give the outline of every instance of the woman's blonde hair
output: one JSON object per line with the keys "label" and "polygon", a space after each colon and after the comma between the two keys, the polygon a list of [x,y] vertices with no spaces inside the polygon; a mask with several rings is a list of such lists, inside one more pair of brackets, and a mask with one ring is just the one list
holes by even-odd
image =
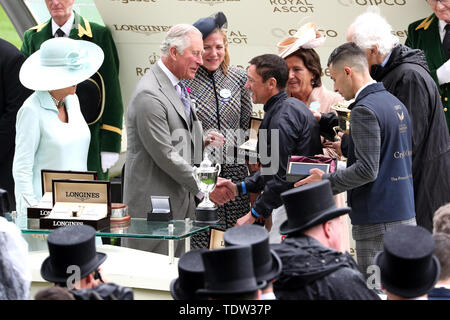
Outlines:
{"label": "woman's blonde hair", "polygon": [[219,28],[221,29],[217,28],[210,33],[219,32],[222,34],[223,38],[225,54],[224,55],[224,59],[221,65],[222,70],[225,75],[228,75],[228,68],[230,64],[230,57],[228,47],[228,41],[225,29]]}

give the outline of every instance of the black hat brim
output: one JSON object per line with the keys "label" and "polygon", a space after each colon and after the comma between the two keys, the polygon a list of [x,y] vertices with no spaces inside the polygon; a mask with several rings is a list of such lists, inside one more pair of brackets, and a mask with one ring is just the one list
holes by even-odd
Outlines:
{"label": "black hat brim", "polygon": [[196,294],[203,295],[210,295],[208,294],[217,295],[225,295],[238,294],[242,294],[258,290],[263,288],[267,285],[267,281],[257,281],[257,282],[256,286],[236,288],[228,290],[226,289],[219,290],[211,289],[199,289]]}
{"label": "black hat brim", "polygon": [[282,270],[282,264],[281,260],[272,248],[270,250],[272,258],[272,263],[271,270],[268,272],[262,275],[256,276],[257,281],[271,281],[278,277]]}
{"label": "black hat brim", "polygon": [[288,221],[284,221],[280,226],[279,230],[281,235],[287,235],[292,233],[304,231],[312,227],[323,223],[327,221],[349,213],[350,213],[352,208],[346,207],[344,208],[333,208],[325,211],[318,215],[313,219],[308,220],[307,222],[301,225],[297,226],[293,228],[289,228]]}
{"label": "black hat brim", "polygon": [[[425,284],[420,287],[414,288],[413,289],[409,288],[400,288],[394,285],[388,281],[383,276],[383,269],[387,268],[384,257],[385,256],[384,252],[380,252],[376,254],[374,260],[374,264],[380,267],[381,273],[381,281],[384,287],[391,293],[404,298],[414,298],[419,297],[429,292],[435,285],[439,279],[440,273],[440,263],[436,256],[432,255],[433,267],[433,272],[429,275],[429,281]],[[428,276],[422,274],[421,276]]]}
{"label": "black hat brim", "polygon": [[182,289],[180,286],[179,278],[178,278],[171,280],[170,286],[170,290],[171,294],[175,301],[176,300],[203,300],[206,298],[195,293],[189,293]]}
{"label": "black hat brim", "polygon": [[[48,282],[57,283],[65,283],[71,275],[70,273],[64,273],[58,272],[54,270],[50,262],[50,256],[43,261],[40,272],[42,277]],[[82,279],[94,271],[105,261],[107,256],[105,253],[97,252],[95,257],[90,261],[86,264],[80,267],[80,280]]]}

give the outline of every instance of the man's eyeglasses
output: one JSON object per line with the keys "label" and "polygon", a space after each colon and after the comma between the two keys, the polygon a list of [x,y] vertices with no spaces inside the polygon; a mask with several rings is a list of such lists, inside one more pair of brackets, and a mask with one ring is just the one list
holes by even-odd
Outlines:
{"label": "man's eyeglasses", "polygon": [[434,6],[438,3],[436,2],[441,2],[441,4],[446,5],[444,6],[450,5],[450,0],[427,0],[427,1],[430,5]]}

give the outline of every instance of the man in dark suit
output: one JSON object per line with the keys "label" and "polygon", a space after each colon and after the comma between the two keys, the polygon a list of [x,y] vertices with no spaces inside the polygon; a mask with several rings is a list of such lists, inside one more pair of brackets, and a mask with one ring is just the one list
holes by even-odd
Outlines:
{"label": "man in dark suit", "polygon": [[5,189],[9,195],[11,206],[11,210],[15,210],[14,183],[12,172],[12,168],[15,146],[15,132],[16,114],[26,99],[32,92],[21,85],[19,78],[19,73],[21,66],[25,59],[22,53],[15,47],[7,41],[0,39],[0,144],[1,148],[0,157],[0,189]]}

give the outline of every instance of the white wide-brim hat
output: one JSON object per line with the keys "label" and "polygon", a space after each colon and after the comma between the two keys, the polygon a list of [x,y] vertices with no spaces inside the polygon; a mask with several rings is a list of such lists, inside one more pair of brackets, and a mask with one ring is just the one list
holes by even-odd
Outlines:
{"label": "white wide-brim hat", "polygon": [[312,23],[307,23],[298,29],[298,31],[292,36],[282,40],[277,45],[279,58],[280,57],[284,59],[296,51],[301,48],[312,49],[323,45],[325,41],[325,37],[320,34],[317,30],[317,26]]}
{"label": "white wide-brim hat", "polygon": [[89,78],[99,69],[103,62],[104,58],[103,50],[97,45],[88,41],[80,40],[76,40],[64,37],[59,37],[50,39],[41,44],[41,48],[30,56],[23,64],[20,71],[19,76],[21,83],[26,87],[33,90],[46,91],[62,89],[75,85]]}

